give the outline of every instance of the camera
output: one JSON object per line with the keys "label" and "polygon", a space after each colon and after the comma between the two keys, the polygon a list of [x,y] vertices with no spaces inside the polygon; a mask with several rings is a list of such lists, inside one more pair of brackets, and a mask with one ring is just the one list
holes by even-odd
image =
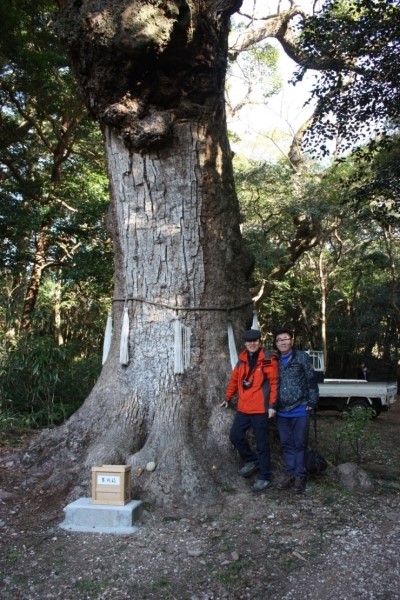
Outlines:
{"label": "camera", "polygon": [[244,389],[249,389],[251,387],[252,383],[252,382],[245,379],[243,380],[242,381],[242,385]]}

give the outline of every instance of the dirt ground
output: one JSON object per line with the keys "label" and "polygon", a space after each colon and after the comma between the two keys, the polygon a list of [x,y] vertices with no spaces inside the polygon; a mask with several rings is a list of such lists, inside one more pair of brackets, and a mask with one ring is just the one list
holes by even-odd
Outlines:
{"label": "dirt ground", "polygon": [[[400,459],[399,447],[400,405],[399,399],[389,412],[372,421],[371,432],[375,437],[363,451],[363,466],[374,480],[374,490],[368,493],[351,493],[336,481],[332,464],[325,476],[308,481],[306,493],[297,497],[289,491],[267,490],[257,495],[250,491],[251,480],[237,479],[237,486],[224,492],[224,502],[210,515],[189,515],[179,518],[173,513],[155,512],[146,504],[137,534],[117,535],[74,533],[60,529],[65,499],[41,494],[33,498],[25,489],[26,474],[19,469],[13,456],[15,449],[2,445],[0,457],[1,488],[0,493],[0,598],[29,600],[58,599],[120,600],[124,599],[227,600],[316,600],[323,599],[391,600],[400,599]],[[335,434],[342,421],[338,414],[320,412],[317,420],[322,453],[347,461],[354,460],[349,451],[338,446]],[[272,454],[276,471],[280,465],[275,445]]]}

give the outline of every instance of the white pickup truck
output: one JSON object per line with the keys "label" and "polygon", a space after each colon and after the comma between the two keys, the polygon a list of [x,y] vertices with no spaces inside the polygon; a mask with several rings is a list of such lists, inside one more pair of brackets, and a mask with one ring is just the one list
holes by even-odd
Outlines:
{"label": "white pickup truck", "polygon": [[385,411],[397,400],[397,382],[366,382],[361,380],[325,379],[324,382],[318,384],[319,388],[319,410],[337,410],[341,412],[345,410],[350,410],[369,407],[374,409],[376,416]]}
{"label": "white pickup truck", "polygon": [[[341,412],[346,410],[350,411],[359,408],[373,408],[377,417],[382,411],[387,411],[390,407],[397,399],[397,382],[367,382],[362,380],[352,379],[324,379],[318,384],[319,388],[319,410],[337,410]],[[323,353],[320,351],[309,351],[315,371],[323,376],[324,364]]]}

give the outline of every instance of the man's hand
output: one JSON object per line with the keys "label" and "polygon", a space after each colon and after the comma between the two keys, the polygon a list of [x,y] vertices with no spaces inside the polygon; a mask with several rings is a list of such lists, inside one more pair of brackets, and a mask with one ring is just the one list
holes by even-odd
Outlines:
{"label": "man's hand", "polygon": [[229,403],[227,402],[229,401],[225,400],[218,406],[221,408],[228,408]]}
{"label": "man's hand", "polygon": [[268,418],[272,418],[275,417],[276,413],[276,410],[271,408],[272,409],[268,409]]}

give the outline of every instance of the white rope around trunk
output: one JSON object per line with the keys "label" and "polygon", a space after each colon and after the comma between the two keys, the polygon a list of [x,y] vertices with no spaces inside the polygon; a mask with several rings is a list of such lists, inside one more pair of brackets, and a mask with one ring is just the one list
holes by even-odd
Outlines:
{"label": "white rope around trunk", "polygon": [[[228,313],[244,308],[253,302],[247,301],[236,305],[228,306],[176,306],[163,302],[153,301],[140,297],[130,296],[123,298],[113,298],[113,302],[124,302],[125,304],[122,325],[120,345],[120,363],[124,365],[129,365],[129,318],[127,302],[138,302],[161,308],[175,311],[193,312],[212,311]],[[182,324],[178,317],[174,320],[174,374],[182,374],[190,365],[190,348],[191,328]],[[228,341],[230,357],[232,368],[236,365],[238,358],[232,325],[229,321],[228,324]],[[254,329],[260,330],[257,316],[254,311],[252,327]]]}

